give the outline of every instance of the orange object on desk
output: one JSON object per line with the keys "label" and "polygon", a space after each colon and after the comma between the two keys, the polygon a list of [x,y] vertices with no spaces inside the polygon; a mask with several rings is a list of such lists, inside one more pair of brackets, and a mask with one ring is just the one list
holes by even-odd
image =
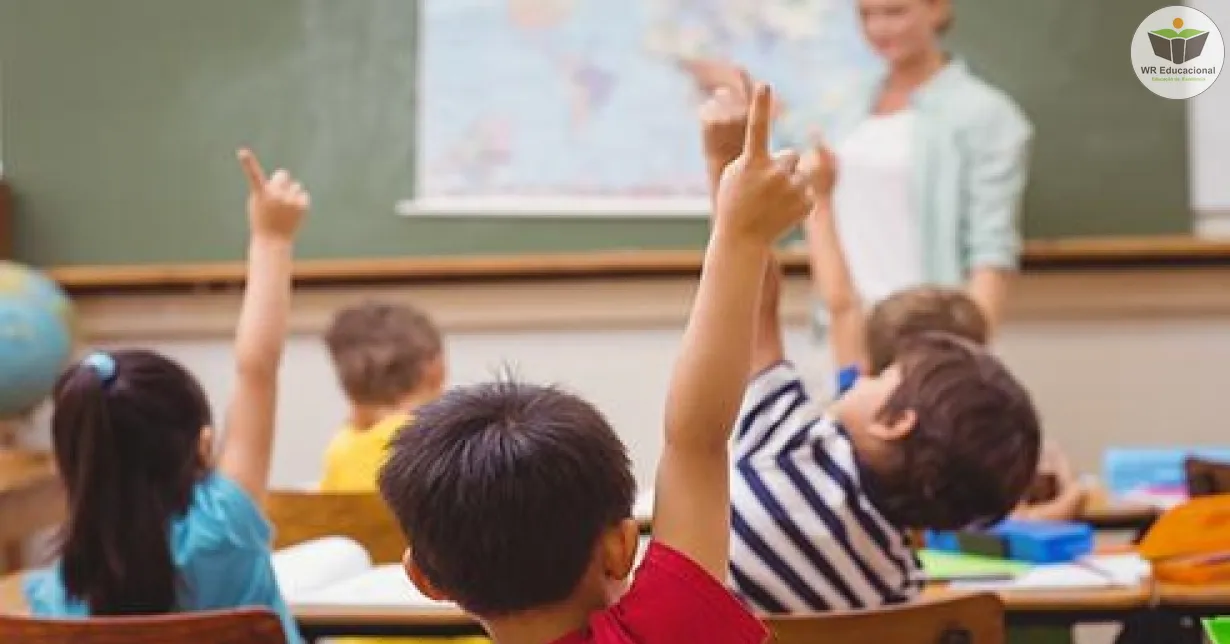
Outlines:
{"label": "orange object on desk", "polygon": [[1193,499],[1166,512],[1143,539],[1138,548],[1140,555],[1152,563],[1155,578],[1162,582],[1182,584],[1211,584],[1230,583],[1230,495],[1219,495]]}

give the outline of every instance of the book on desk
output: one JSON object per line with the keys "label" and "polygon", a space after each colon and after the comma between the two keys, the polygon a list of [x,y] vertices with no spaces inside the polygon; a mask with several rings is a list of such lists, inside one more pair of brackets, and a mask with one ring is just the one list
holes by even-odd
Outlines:
{"label": "book on desk", "polygon": [[[370,556],[358,542],[344,537],[326,537],[279,550],[273,557],[274,572],[287,604],[293,607],[326,606],[359,606],[373,608],[412,608],[418,610],[439,610],[443,612],[455,612],[460,609],[455,603],[431,600],[422,593],[410,582],[401,564],[374,565]],[[642,538],[636,562],[638,566],[646,550],[648,538]]]}

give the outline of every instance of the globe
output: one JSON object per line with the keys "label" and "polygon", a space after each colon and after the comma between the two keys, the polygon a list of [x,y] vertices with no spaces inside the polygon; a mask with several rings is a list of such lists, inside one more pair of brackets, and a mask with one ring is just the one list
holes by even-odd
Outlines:
{"label": "globe", "polygon": [[58,376],[70,359],[73,347],[73,322],[71,302],[56,283],[38,271],[12,262],[0,261],[0,419],[16,417],[36,406],[49,395]]}

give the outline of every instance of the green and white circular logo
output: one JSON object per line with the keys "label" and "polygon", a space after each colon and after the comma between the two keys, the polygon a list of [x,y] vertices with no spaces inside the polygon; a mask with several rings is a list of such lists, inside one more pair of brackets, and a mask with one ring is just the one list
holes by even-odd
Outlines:
{"label": "green and white circular logo", "polygon": [[1187,99],[1199,95],[1214,83],[1220,74],[1225,54],[1224,42],[1220,31],[1210,18],[1199,10],[1184,6],[1171,6],[1156,11],[1143,21],[1136,31],[1131,46],[1132,63],[1138,77],[1144,86],[1157,95],[1170,99]]}

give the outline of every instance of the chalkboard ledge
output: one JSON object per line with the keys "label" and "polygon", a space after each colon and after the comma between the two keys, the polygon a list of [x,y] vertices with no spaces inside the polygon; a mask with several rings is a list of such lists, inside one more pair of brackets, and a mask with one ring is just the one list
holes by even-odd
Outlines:
{"label": "chalkboard ledge", "polygon": [[[294,272],[299,285],[362,284],[457,281],[478,282],[513,280],[642,277],[674,277],[699,273],[703,253],[697,250],[672,251],[627,251],[540,255],[453,257],[421,257],[374,259],[312,259],[299,261]],[[1139,269],[1219,265],[1230,265],[1230,240],[1204,240],[1189,236],[1056,239],[1028,241],[1022,258],[1025,271],[1077,270],[1086,268]],[[72,292],[176,290],[237,286],[244,281],[244,265],[238,262],[198,264],[114,266],[69,266],[50,268],[49,274]],[[807,257],[797,249],[782,252],[782,261],[788,271],[801,273],[807,269]]]}

